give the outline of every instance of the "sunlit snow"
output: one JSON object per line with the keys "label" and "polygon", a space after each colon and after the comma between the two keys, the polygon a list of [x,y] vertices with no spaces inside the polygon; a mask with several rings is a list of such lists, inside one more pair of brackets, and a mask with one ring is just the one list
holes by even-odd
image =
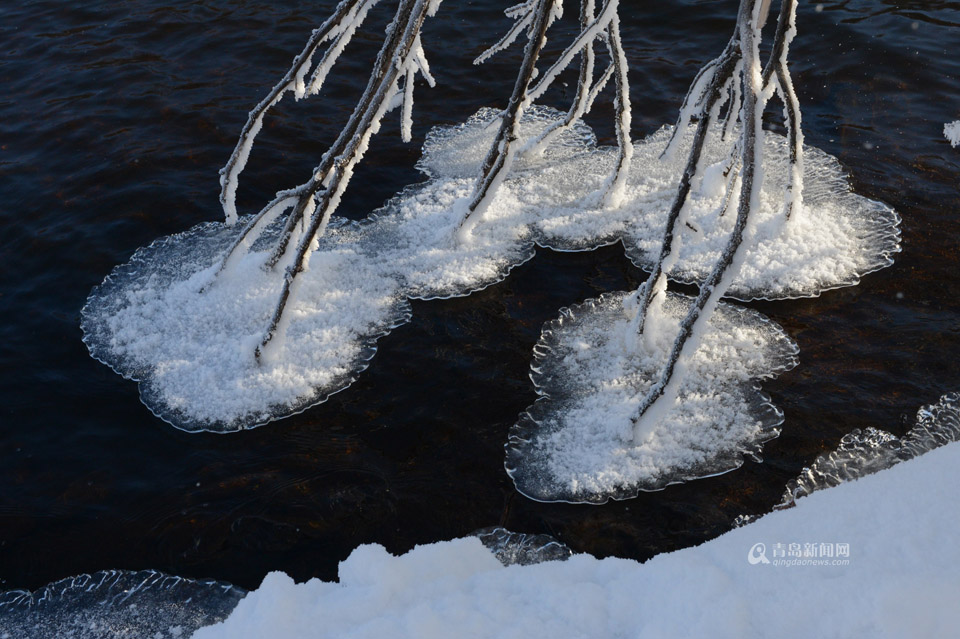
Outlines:
{"label": "sunlit snow", "polygon": [[[952,493],[960,475],[960,445],[953,444],[891,469],[805,498],[793,509],[775,512],[700,546],[657,556],[643,564],[631,560],[575,555],[566,561],[504,567],[474,538],[418,547],[398,558],[378,546],[360,546],[340,567],[338,583],[313,580],[299,585],[282,573],[268,574],[260,588],[246,597],[226,622],[198,630],[194,639],[248,638],[425,639],[502,639],[610,637],[860,637],[952,637],[960,623],[956,566],[960,559],[960,546],[954,542],[960,507]],[[843,556],[794,557],[792,545],[843,549]]]}

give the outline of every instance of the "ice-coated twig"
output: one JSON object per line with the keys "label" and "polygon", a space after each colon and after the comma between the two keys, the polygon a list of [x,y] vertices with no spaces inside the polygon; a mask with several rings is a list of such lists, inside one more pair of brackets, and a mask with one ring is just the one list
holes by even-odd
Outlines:
{"label": "ice-coated twig", "polygon": [[321,62],[317,64],[311,76],[308,87],[303,83],[304,74],[299,76],[295,89],[297,100],[309,95],[316,95],[343,51],[365,19],[370,9],[380,1],[378,0],[364,0],[343,22],[340,27],[336,39],[323,55]]}
{"label": "ice-coated twig", "polygon": [[[259,213],[252,217],[236,239],[222,257],[214,274],[214,278],[218,277],[247,253],[252,245],[273,222],[286,211],[295,206],[298,200],[298,191],[294,189],[289,191],[280,191]],[[202,292],[208,288],[216,279],[203,286]]]}
{"label": "ice-coated twig", "polygon": [[[334,144],[327,152],[307,183],[297,189],[298,201],[287,219],[286,226],[267,264],[272,268],[282,263],[285,268],[282,288],[269,324],[255,353],[258,362],[267,346],[283,328],[282,322],[288,302],[295,294],[298,275],[307,269],[310,255],[349,183],[355,168],[367,150],[371,137],[379,130],[383,116],[397,103],[401,79],[408,78],[410,68],[426,69],[425,60],[420,45],[419,34],[425,18],[435,13],[440,0],[402,0],[391,24],[366,88],[347,124]],[[296,238],[295,250],[290,249],[292,238]]]}
{"label": "ice-coated twig", "polygon": [[563,70],[567,68],[578,54],[604,32],[617,14],[619,0],[605,0],[597,16],[586,28],[582,29],[573,42],[569,45],[555,62],[544,72],[540,74],[538,82],[528,93],[528,99],[532,102],[540,98],[552,84]]}
{"label": "ice-coated twig", "polygon": [[[739,77],[739,73],[727,74],[730,57],[739,57],[739,28],[736,28],[733,36],[719,57],[707,63],[698,73],[682,102],[677,122],[667,145],[660,157],[672,157],[676,151],[680,139],[693,118],[702,117],[704,110],[704,100],[714,91],[717,84],[716,77],[718,73],[729,79]],[[739,85],[731,86],[735,91],[734,98],[736,105],[731,103],[731,109],[727,113],[727,123],[731,120],[736,121],[736,117],[739,113]],[[768,16],[771,0],[760,0],[757,15],[760,24],[764,24]],[[768,81],[765,74],[764,84]],[[778,50],[775,43],[774,52]],[[714,101],[720,98],[716,95]]]}
{"label": "ice-coated twig", "polygon": [[[546,39],[546,31],[559,12],[560,2],[539,0],[534,8],[528,2],[513,9],[519,17],[517,23],[528,21],[528,42],[509,106],[501,117],[499,131],[486,157],[475,190],[466,207],[466,212],[458,232],[459,241],[468,241],[473,228],[480,219],[499,185],[506,177],[516,154],[513,143],[517,140],[520,117],[524,109],[545,91],[577,54],[582,57],[576,98],[566,118],[526,145],[520,152],[535,150],[588,111],[597,95],[612,74],[616,79],[616,126],[619,155],[615,170],[599,191],[599,199],[606,206],[617,206],[621,200],[633,148],[630,136],[631,114],[629,92],[628,66],[620,37],[617,0],[606,0],[597,17],[593,17],[594,7],[592,0],[584,0],[581,6],[581,31],[560,57],[542,76],[535,88],[530,89],[536,63]],[[593,41],[603,33],[611,56],[611,66],[601,77],[596,86],[590,88],[594,64]],[[503,47],[498,43],[477,60],[481,61]]]}
{"label": "ice-coated twig", "polygon": [[739,33],[735,33],[720,56],[706,65],[698,74],[681,108],[680,118],[664,153],[669,155],[669,148],[675,144],[681,126],[685,129],[691,118],[697,117],[697,124],[687,162],[666,220],[660,253],[647,279],[633,299],[637,305],[636,325],[638,333],[643,333],[648,313],[656,292],[666,290],[666,271],[671,268],[679,257],[679,249],[676,240],[686,222],[685,213],[692,185],[702,168],[702,152],[715,112],[714,108],[722,97],[727,83],[735,81],[741,60]]}
{"label": "ice-coated twig", "polygon": [[723,123],[723,131],[721,139],[725,141],[732,135],[737,123],[742,104],[742,84],[734,79],[742,76],[742,70],[739,65],[743,63],[738,61],[738,66],[733,73],[733,78],[729,84],[729,92],[726,112]]}
{"label": "ice-coated twig", "polygon": [[[288,218],[279,239],[266,263],[272,269],[286,256],[297,224],[305,222],[303,214],[308,198],[322,189],[330,190],[335,173],[337,181],[346,180],[342,185],[344,189],[352,174],[352,170],[366,149],[366,143],[357,144],[364,134],[364,127],[370,124],[366,134],[372,135],[379,130],[381,120],[387,112],[405,102],[399,90],[399,82],[412,69],[424,71],[429,84],[433,86],[434,82],[420,44],[419,31],[423,18],[434,13],[439,0],[418,0],[414,7],[421,10],[415,33],[409,33],[407,29],[412,23],[405,20],[405,12],[411,11],[409,2],[401,3],[388,31],[387,37],[375,64],[367,87],[345,128],[325,154],[309,181],[296,189],[301,195],[301,200]],[[334,206],[323,214],[326,218],[319,228],[321,235],[330,215],[339,203],[339,195],[330,201]],[[380,81],[388,75],[393,82],[390,95],[376,93],[381,88],[387,90],[387,84]],[[367,116],[377,109],[383,109],[374,120],[368,122]],[[401,121],[401,134],[404,138],[407,132]],[[413,82],[406,87],[412,92]],[[349,165],[350,171],[342,170]],[[412,107],[412,94],[409,101]]]}
{"label": "ice-coated twig", "polygon": [[773,49],[763,74],[763,79],[765,86],[770,80],[771,75],[776,74],[778,92],[784,104],[784,118],[787,124],[790,153],[789,159],[790,171],[790,181],[785,192],[785,202],[784,221],[789,220],[795,214],[802,213],[803,171],[803,138],[800,106],[787,63],[787,58],[789,47],[796,34],[796,0],[782,0]]}
{"label": "ice-coated twig", "polygon": [[[236,216],[234,202],[237,180],[252,147],[254,137],[259,130],[267,110],[280,99],[286,90],[295,90],[299,96],[303,91],[303,79],[310,66],[313,53],[324,40],[334,36],[336,39],[314,71],[309,92],[317,92],[333,64],[368,12],[380,0],[344,0],[322,27],[313,33],[310,40],[285,77],[251,113],[229,162],[221,172],[222,178],[221,202]],[[293,189],[282,191],[250,220],[221,260],[216,273],[217,277],[247,252],[271,223],[292,206],[288,201],[291,196],[300,197],[314,185],[312,181]],[[277,246],[268,262],[272,268],[287,249],[291,233],[302,214],[307,198],[302,198],[288,220]],[[421,70],[432,87],[434,83],[417,37],[414,59],[406,65]],[[324,157],[324,162],[313,174],[322,181],[331,168],[325,165],[327,159],[339,156],[343,151],[343,145],[335,145]],[[339,137],[337,143],[345,142],[344,136]]]}
{"label": "ice-coated twig", "polygon": [[[650,275],[633,300],[639,306],[635,321],[638,331],[643,332],[647,315],[657,293],[666,287],[666,271],[673,267],[679,255],[676,238],[687,223],[684,214],[692,184],[702,171],[701,158],[704,143],[723,99],[723,92],[727,91],[727,111],[723,125],[723,140],[733,131],[742,107],[742,87],[739,79],[743,74],[738,27],[722,54],[703,67],[695,78],[683,102],[678,122],[662,155],[671,155],[691,120],[697,120],[692,146],[667,220],[659,257],[653,267]],[[802,205],[802,133],[800,129],[800,109],[787,68],[786,57],[789,45],[796,33],[795,20],[796,0],[783,0],[771,54],[762,74],[764,91],[773,73],[778,73],[778,85],[785,104],[785,116],[790,133],[791,161],[791,181],[785,193],[785,220]],[[739,172],[742,138],[738,138],[723,171],[727,193],[720,217],[728,210],[731,195],[730,186],[740,184]],[[766,20],[770,0],[764,0],[759,11],[761,23]],[[783,69],[784,82],[779,82],[779,69]],[[781,84],[789,89],[780,88]]]}
{"label": "ice-coated twig", "polygon": [[[581,54],[579,74],[575,98],[564,119],[553,124],[535,138],[526,144],[520,154],[540,154],[546,146],[562,132],[568,129],[585,114],[589,112],[597,95],[610,78],[613,72],[613,63],[610,64],[597,83],[593,85],[593,79],[595,64],[595,55],[593,43],[589,42],[584,48]],[[594,0],[582,0],[581,4],[580,21],[582,29],[586,29],[594,18],[595,8]]]}
{"label": "ice-coated twig", "polygon": [[538,0],[528,0],[504,10],[505,16],[516,19],[513,25],[499,41],[484,51],[473,61],[473,65],[480,65],[497,53],[510,47],[524,29],[529,30],[533,22],[535,8]]}
{"label": "ice-coated twig", "polygon": [[294,91],[299,99],[305,95],[304,78],[310,69],[312,58],[319,46],[330,38],[335,40],[316,69],[311,80],[310,93],[316,93],[330,69],[370,10],[380,0],[342,0],[333,13],[318,29],[314,30],[303,50],[295,58],[290,68],[278,84],[273,87],[268,94],[250,113],[240,135],[238,142],[227,163],[220,172],[221,193],[220,198],[227,224],[234,224],[237,219],[235,200],[239,176],[247,162],[255,139],[261,128],[267,111],[279,102],[286,91]]}
{"label": "ice-coated twig", "polygon": [[[741,184],[737,216],[727,244],[710,274],[700,286],[700,293],[681,322],[679,331],[659,377],[642,401],[633,421],[633,442],[637,445],[644,443],[676,399],[686,362],[697,348],[705,325],[720,299],[733,280],[743,259],[742,244],[751,216],[759,207],[759,194],[762,181],[762,157],[763,145],[762,114],[772,91],[764,85],[759,59],[759,48],[761,21],[766,8],[764,0],[742,0],[737,21],[740,55],[743,61],[743,85],[742,128],[739,147],[742,159],[739,177]],[[643,301],[644,289],[653,289],[651,277],[637,295]],[[694,95],[695,101],[709,100],[711,92],[701,92],[700,96]],[[663,264],[657,263],[661,271],[657,278],[663,286]],[[708,108],[700,113],[709,113],[712,109]],[[715,68],[710,75],[717,77]],[[778,37],[784,37],[784,33],[778,32]]]}
{"label": "ice-coated twig", "polygon": [[680,139],[693,119],[698,117],[700,122],[709,114],[714,104],[720,99],[722,90],[728,81],[734,78],[734,70],[740,58],[739,35],[736,31],[720,56],[709,62],[699,71],[682,103],[676,124],[667,145],[660,157],[672,157],[678,148]]}
{"label": "ice-coated twig", "polygon": [[524,52],[524,56],[507,109],[502,114],[500,127],[496,137],[484,160],[476,186],[467,206],[466,211],[457,233],[458,239],[462,242],[469,241],[471,231],[482,216],[498,187],[509,171],[516,153],[515,143],[519,136],[520,119],[524,110],[532,101],[529,92],[529,86],[536,72],[536,63],[546,41],[546,31],[557,16],[557,8],[560,4],[559,0],[537,0],[534,20],[528,32],[528,41]]}
{"label": "ice-coated twig", "polygon": [[629,91],[628,64],[621,40],[618,16],[615,12],[607,27],[607,37],[617,88],[615,100],[616,118],[616,133],[618,148],[618,161],[614,171],[601,188],[603,206],[618,207],[622,200],[629,168],[634,152],[630,133],[631,123],[631,105]]}

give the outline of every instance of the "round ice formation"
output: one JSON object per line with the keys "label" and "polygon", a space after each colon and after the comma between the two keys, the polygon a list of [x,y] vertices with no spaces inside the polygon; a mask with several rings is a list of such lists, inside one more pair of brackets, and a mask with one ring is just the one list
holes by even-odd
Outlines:
{"label": "round ice formation", "polygon": [[[764,137],[764,163],[760,210],[754,213],[756,232],[742,268],[726,296],[741,300],[813,297],[826,290],[857,284],[861,276],[892,264],[892,256],[900,250],[899,216],[888,205],[853,194],[838,160],[813,147],[804,147],[804,205],[787,224],[783,220],[784,190],[789,179],[788,148],[785,137],[768,131]],[[581,124],[540,156],[522,157],[491,207],[510,209],[518,227],[526,224],[528,240],[555,250],[590,250],[622,239],[629,259],[642,268],[649,268],[658,254],[666,220],[683,169],[693,130],[683,139],[672,158],[660,158],[673,128],[668,126],[634,145],[634,155],[621,207],[604,207],[594,195],[614,168],[616,149],[596,146],[591,131]],[[711,167],[696,181],[687,204],[690,226],[682,230],[679,262],[668,274],[676,280],[692,284],[706,277],[726,243],[735,214],[720,215],[726,193],[716,176],[730,144],[722,141],[719,128],[708,136],[704,151],[705,164]],[[442,184],[444,178],[475,176],[495,131],[497,111],[483,110],[462,125],[434,130],[425,144],[419,168],[437,180],[422,187],[425,191]],[[542,106],[527,115],[526,127],[532,132],[560,114]]]}
{"label": "round ice formation", "polygon": [[[900,251],[899,215],[885,204],[854,194],[838,161],[817,148],[804,146],[804,177],[803,206],[788,222],[783,219],[784,193],[789,177],[787,138],[767,131],[764,138],[761,205],[753,214],[755,232],[745,247],[744,263],[725,296],[740,300],[814,297],[827,290],[858,284],[861,276],[892,265],[894,255]],[[725,245],[735,217],[735,210],[721,215],[725,191],[718,191],[709,171],[696,183],[688,201],[688,218],[692,227],[681,230],[679,263],[667,273],[673,279],[689,284],[705,280]],[[641,268],[648,268],[659,254],[662,219],[673,190],[657,191],[657,182],[668,183],[683,170],[679,159],[675,164],[657,159],[668,139],[670,129],[665,127],[639,145],[633,167],[645,166],[644,179],[635,181],[638,208],[655,214],[639,216],[624,228],[623,241],[628,257]],[[716,131],[709,136],[704,151],[705,163],[720,162],[727,148]],[[684,157],[690,139],[688,135],[677,158]]]}
{"label": "round ice formation", "polygon": [[[523,154],[495,199],[489,217],[510,219],[518,239],[561,251],[590,250],[622,239],[628,257],[641,268],[649,268],[658,254],[665,223],[686,158],[693,127],[671,158],[660,158],[673,129],[669,126],[634,144],[634,154],[621,207],[603,207],[595,194],[615,167],[616,149],[597,146],[591,130],[580,123],[540,154]],[[746,250],[745,264],[726,296],[741,300],[813,297],[826,290],[857,284],[861,276],[893,264],[892,258],[900,249],[899,216],[888,205],[853,194],[838,160],[813,147],[805,147],[803,207],[786,224],[783,220],[784,191],[789,178],[788,149],[785,137],[768,131],[764,138],[764,167],[760,209],[754,213],[756,232]],[[696,180],[687,205],[690,225],[681,231],[679,263],[667,273],[676,280],[692,284],[706,277],[726,243],[735,214],[720,215],[726,193],[717,174],[728,147],[717,129],[708,136],[703,155],[708,169]],[[447,180],[464,179],[468,190],[496,133],[497,111],[484,108],[462,125],[434,129],[426,141],[419,168],[435,179],[409,192],[423,199],[430,190],[447,188]],[[547,107],[534,107],[524,118],[524,137],[531,137],[563,115]],[[528,251],[517,248],[516,255],[528,255]]]}
{"label": "round ice formation", "polygon": [[92,292],[80,316],[85,341],[92,354],[126,378],[140,381],[141,399],[158,417],[186,431],[232,431],[255,426],[301,411],[350,385],[374,355],[378,338],[409,319],[410,311],[406,299],[397,295],[397,281],[381,272],[356,250],[349,227],[333,228],[322,240],[289,310],[290,321],[267,356],[258,363],[253,355],[277,301],[279,275],[261,268],[266,252],[251,252],[232,271],[212,280],[219,257],[233,241],[241,227],[210,223],[160,240],[136,252],[128,263],[118,267]]}
{"label": "round ice formation", "polygon": [[560,317],[546,324],[535,350],[531,376],[541,397],[522,414],[510,433],[505,467],[521,493],[538,501],[604,503],[610,499],[626,499],[676,483],[729,471],[740,466],[744,456],[756,457],[763,443],[777,436],[784,415],[757,386],[758,380],[773,377],[797,365],[797,346],[781,328],[757,312],[726,304],[720,304],[688,369],[673,408],[642,445],[633,444],[631,421],[644,395],[657,377],[679,322],[692,299],[678,294],[668,294],[656,335],[649,346],[634,333],[623,303],[626,293],[614,293],[562,310]]}

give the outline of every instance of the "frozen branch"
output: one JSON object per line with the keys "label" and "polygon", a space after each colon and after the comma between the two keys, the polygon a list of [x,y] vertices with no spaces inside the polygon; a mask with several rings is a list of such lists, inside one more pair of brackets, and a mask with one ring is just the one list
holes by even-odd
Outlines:
{"label": "frozen branch", "polygon": [[538,0],[535,11],[535,18],[530,30],[522,64],[507,108],[501,117],[501,124],[497,135],[483,163],[478,181],[458,231],[459,241],[467,241],[473,228],[484,212],[497,188],[506,176],[512,164],[516,151],[514,143],[519,138],[519,124],[523,111],[532,100],[528,90],[536,71],[536,63],[546,41],[546,31],[556,16],[555,9],[558,0]]}
{"label": "frozen branch", "polygon": [[561,55],[545,72],[541,74],[540,79],[535,87],[529,91],[528,99],[532,102],[540,98],[552,84],[560,73],[570,65],[574,58],[587,46],[600,36],[607,28],[616,15],[620,0],[605,0],[598,15],[586,28],[582,29],[580,33]]}
{"label": "frozen branch", "polygon": [[[676,398],[686,363],[697,349],[707,321],[736,274],[743,256],[741,249],[751,216],[759,207],[759,194],[762,181],[762,161],[763,143],[762,114],[772,92],[764,81],[759,62],[759,44],[762,21],[769,4],[763,0],[742,0],[738,15],[737,34],[732,42],[739,40],[739,56],[742,60],[743,103],[741,112],[742,128],[737,146],[742,166],[735,180],[741,183],[737,216],[727,244],[710,274],[700,286],[700,293],[681,322],[679,331],[659,377],[642,401],[633,422],[633,440],[636,445],[642,444],[672,406]],[[711,63],[695,82],[688,99],[692,98],[691,116],[696,111],[701,118],[674,209],[682,208],[689,192],[689,181],[697,171],[704,141],[698,137],[707,135],[704,122],[712,117],[722,84],[717,81],[725,72],[721,63],[729,64],[737,57],[728,55]],[[669,221],[662,249],[655,271],[638,292],[638,316],[641,329],[649,306],[649,297],[654,290],[665,288],[664,262],[671,252],[666,250],[676,230]],[[773,49],[785,69],[786,44],[791,37],[792,28],[778,28]],[[794,0],[783,0],[781,15],[780,25],[793,23]]]}
{"label": "frozen branch", "polygon": [[234,224],[237,219],[235,200],[239,176],[246,164],[255,139],[261,128],[267,111],[279,102],[286,91],[295,91],[298,98],[305,96],[304,78],[310,69],[312,58],[321,44],[333,37],[334,41],[316,70],[311,81],[311,93],[316,93],[330,69],[351,38],[357,28],[364,20],[369,10],[379,0],[343,0],[336,8],[333,14],[312,34],[303,50],[294,60],[290,68],[281,80],[250,113],[240,135],[238,142],[227,163],[220,173],[221,192],[220,201],[224,211],[227,224]]}
{"label": "frozen branch", "polygon": [[615,12],[607,28],[607,36],[617,88],[615,100],[616,118],[616,134],[619,154],[617,164],[613,173],[601,189],[603,206],[618,207],[622,200],[630,163],[632,159],[634,151],[630,133],[631,123],[631,105],[629,91],[628,64],[621,40],[619,25],[619,18]]}
{"label": "frozen branch", "polygon": [[[283,283],[276,307],[255,355],[259,361],[267,346],[283,328],[282,323],[288,302],[295,294],[298,275],[307,269],[311,253],[338,205],[357,165],[367,150],[371,137],[379,130],[383,116],[389,111],[400,91],[400,79],[410,77],[411,68],[425,69],[425,61],[420,45],[419,35],[424,19],[435,11],[438,4],[437,0],[402,0],[374,66],[369,82],[349,121],[334,144],[327,152],[307,183],[297,189],[298,200],[287,220],[285,228],[267,264],[271,269],[282,263],[285,268]],[[295,249],[291,249],[292,238],[296,238]]]}
{"label": "frozen branch", "polygon": [[681,109],[681,115],[667,148],[675,144],[681,126],[685,129],[691,117],[698,117],[691,149],[666,221],[660,253],[647,279],[638,292],[636,299],[638,306],[636,318],[637,331],[643,333],[647,315],[656,293],[666,289],[666,273],[675,263],[679,256],[679,248],[676,244],[676,239],[686,222],[684,215],[693,181],[702,168],[702,153],[714,113],[714,107],[721,98],[726,84],[735,81],[736,73],[740,66],[741,54],[739,36],[736,32],[721,56],[709,63],[696,77]]}
{"label": "frozen branch", "polygon": [[[613,71],[613,64],[610,65],[594,87],[593,80],[595,64],[595,54],[592,41],[586,45],[581,53],[579,73],[576,92],[573,102],[564,119],[553,124],[538,136],[523,147],[521,154],[534,154],[541,153],[546,146],[561,133],[569,128],[585,114],[589,111],[596,96],[609,79]],[[593,0],[582,0],[580,18],[581,28],[585,30],[594,18],[595,8]]]}
{"label": "frozen branch", "polygon": [[778,92],[784,104],[784,117],[787,124],[790,153],[790,181],[786,190],[784,220],[789,220],[794,214],[802,211],[803,171],[803,138],[800,106],[787,63],[787,58],[789,47],[796,34],[796,0],[782,0],[773,50],[763,75],[764,85],[768,83],[772,74],[776,75]]}
{"label": "frozen branch", "polygon": [[510,47],[524,30],[529,30],[533,22],[537,0],[528,0],[503,11],[507,17],[515,18],[515,22],[500,40],[482,53],[473,61],[474,65],[482,64],[496,54]]}

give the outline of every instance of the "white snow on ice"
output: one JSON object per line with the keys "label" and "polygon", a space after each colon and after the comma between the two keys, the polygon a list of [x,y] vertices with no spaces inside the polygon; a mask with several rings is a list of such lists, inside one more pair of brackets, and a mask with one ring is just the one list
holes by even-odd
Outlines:
{"label": "white snow on ice", "polygon": [[[892,256],[899,251],[899,216],[888,206],[852,193],[845,174],[836,159],[813,147],[805,147],[805,184],[803,208],[788,225],[781,226],[783,194],[790,176],[786,138],[766,132],[761,209],[755,214],[759,241],[746,249],[745,264],[727,294],[735,299],[812,297],[828,289],[857,284],[861,275],[892,265]],[[659,159],[673,128],[666,126],[636,145],[621,207],[603,207],[593,196],[612,172],[617,156],[615,148],[596,146],[592,132],[580,122],[575,130],[551,146],[542,157],[528,156],[518,161],[491,207],[494,215],[515,220],[518,227],[528,228],[527,242],[559,250],[589,250],[621,239],[631,260],[642,268],[649,268],[659,253],[666,210],[670,207],[693,135],[682,136],[674,159]],[[427,139],[419,167],[435,179],[415,192],[422,195],[456,177],[470,180],[477,174],[494,135],[497,111],[484,108],[463,125],[434,130]],[[681,239],[680,260],[669,276],[688,283],[703,280],[719,256],[736,216],[720,216],[724,192],[715,179],[694,187],[687,219],[700,231],[685,230]],[[716,165],[725,157],[729,145],[720,139],[719,129],[708,136],[703,160]],[[544,107],[532,107],[526,121],[530,136],[561,115]]]}
{"label": "white snow on ice", "polygon": [[350,384],[374,355],[376,338],[408,320],[410,312],[406,299],[398,295],[396,281],[386,276],[350,243],[337,241],[348,229],[334,228],[321,241],[321,249],[311,259],[311,272],[322,277],[302,277],[301,294],[292,299],[288,311],[292,320],[273,351],[258,366],[253,354],[276,304],[277,277],[259,267],[266,254],[253,253],[235,267],[229,278],[210,279],[215,262],[241,229],[212,222],[160,240],[137,252],[129,263],[117,268],[91,295],[83,312],[84,337],[93,355],[126,377],[141,381],[141,399],[158,416],[184,430],[236,430],[305,409]]}
{"label": "white snow on ice", "polygon": [[[587,250],[622,239],[631,260],[644,267],[659,244],[665,213],[681,170],[680,161],[664,162],[657,158],[670,133],[667,127],[637,145],[620,208],[602,208],[596,195],[616,163],[616,149],[597,146],[591,130],[581,123],[554,138],[543,154],[522,154],[466,243],[457,241],[457,231],[478,169],[496,131],[496,110],[484,109],[461,126],[435,129],[428,137],[419,166],[431,179],[404,191],[360,224],[334,217],[287,308],[282,334],[272,341],[259,367],[253,355],[279,296],[281,272],[263,272],[269,234],[211,284],[215,265],[241,226],[208,223],[152,243],[116,269],[90,294],[81,322],[91,354],[128,378],[140,381],[142,401],[161,418],[184,430],[228,431],[252,427],[303,410],[349,385],[374,355],[376,339],[409,319],[407,299],[462,296],[504,279],[512,268],[533,256],[535,243],[560,250]],[[886,206],[852,194],[836,161],[814,149],[807,150],[808,189],[803,210],[779,238],[765,237],[765,229],[776,228],[786,171],[767,170],[758,244],[748,249],[747,265],[729,293],[735,297],[790,297],[815,295],[824,289],[856,283],[861,274],[888,265],[899,246],[898,216]],[[695,193],[690,219],[701,231],[681,237],[681,259],[670,275],[685,282],[702,276],[725,242],[726,219],[717,220],[718,193]],[[531,107],[523,120],[521,137],[530,139],[564,116],[546,107]],[[785,167],[786,148],[781,136],[767,134],[765,157]],[[722,146],[714,137],[706,152],[719,154]]]}
{"label": "white snow on ice", "polygon": [[[298,585],[282,573],[270,573],[259,589],[245,597],[225,622],[196,631],[194,639],[246,638],[447,639],[550,637],[554,639],[633,637],[778,637],[836,637],[861,638],[953,636],[960,625],[960,582],[956,574],[960,548],[955,539],[960,507],[953,490],[960,478],[960,444],[952,444],[877,474],[809,496],[792,509],[775,512],[698,547],[658,556],[643,564],[631,560],[575,555],[567,561],[504,567],[475,537],[419,547],[397,558],[378,546],[360,546],[340,565],[339,584],[314,580]],[[850,548],[847,565],[833,565],[835,558],[778,557],[778,547],[787,552],[791,544]],[[776,565],[785,559],[794,565]]]}
{"label": "white snow on ice", "polygon": [[657,490],[674,483],[725,472],[739,467],[745,454],[757,459],[761,444],[777,436],[784,416],[757,387],[758,380],[771,377],[796,366],[798,348],[781,328],[757,312],[721,303],[709,322],[700,346],[689,362],[675,403],[642,446],[633,444],[631,418],[636,416],[640,402],[657,378],[692,298],[668,293],[662,317],[649,351],[643,345],[624,306],[625,293],[614,293],[562,310],[559,318],[546,324],[535,350],[530,375],[541,397],[523,413],[509,434],[506,467],[521,493],[535,500],[598,503],[635,497],[639,491]]}
{"label": "white snow on ice", "polygon": [[943,131],[945,137],[950,143],[952,147],[956,147],[960,146],[960,120],[945,124]]}

